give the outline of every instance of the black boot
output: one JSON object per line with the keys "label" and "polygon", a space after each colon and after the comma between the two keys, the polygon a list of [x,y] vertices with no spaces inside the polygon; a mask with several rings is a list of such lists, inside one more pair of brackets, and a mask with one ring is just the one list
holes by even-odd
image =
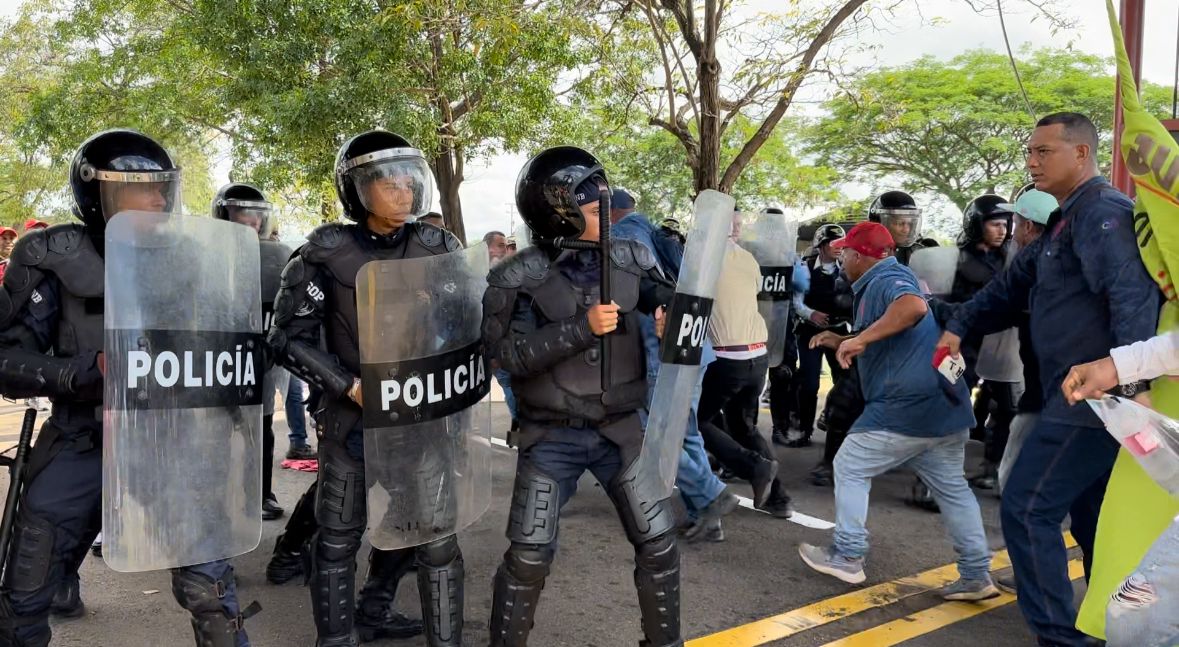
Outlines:
{"label": "black boot", "polygon": [[811,438],[813,432],[809,431],[803,431],[799,437],[788,441],[784,444],[790,448],[802,448],[809,447],[813,444]]}
{"label": "black boot", "polygon": [[355,619],[359,642],[363,643],[385,638],[400,639],[416,636],[424,633],[424,624],[419,620],[410,619],[393,609],[400,579],[414,569],[414,551],[410,549],[387,551],[373,549],[370,555],[369,571],[357,604]]}
{"label": "black boot", "polygon": [[940,509],[929,488],[918,478],[917,478],[912,486],[909,504],[927,511],[935,513],[940,513]]}
{"label": "black boot", "polygon": [[829,487],[833,485],[833,469],[832,465],[822,461],[811,470],[810,475],[811,483],[816,486],[823,487]]}
{"label": "black boot", "polygon": [[310,572],[311,540],[318,526],[314,512],[317,489],[317,483],[313,482],[308,489],[300,498],[293,509],[283,533],[277,538],[274,551],[266,571],[267,580],[273,584],[283,584],[302,575],[306,579]]}
{"label": "black boot", "polygon": [[276,541],[275,548],[271,558],[266,567],[266,579],[272,584],[281,585],[306,574],[305,565],[309,545],[306,544],[297,550],[289,550],[284,547],[284,535],[280,535]]}
{"label": "black boot", "polygon": [[55,617],[71,619],[83,616],[87,612],[80,596],[80,580],[75,577],[68,577],[63,580],[53,598],[49,612]]}

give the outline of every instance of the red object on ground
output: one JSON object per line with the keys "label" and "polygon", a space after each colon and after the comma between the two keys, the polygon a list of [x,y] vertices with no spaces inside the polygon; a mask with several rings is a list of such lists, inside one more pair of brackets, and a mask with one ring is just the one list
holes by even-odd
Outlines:
{"label": "red object on ground", "polygon": [[318,459],[312,459],[302,460],[286,459],[281,462],[281,468],[298,471],[314,473],[318,471]]}

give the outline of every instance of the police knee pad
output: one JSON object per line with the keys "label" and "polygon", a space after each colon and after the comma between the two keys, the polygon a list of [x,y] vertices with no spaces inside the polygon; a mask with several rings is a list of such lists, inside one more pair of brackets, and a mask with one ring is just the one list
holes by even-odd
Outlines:
{"label": "police knee pad", "polygon": [[617,508],[629,541],[636,546],[675,531],[678,525],[674,508],[667,499],[655,500],[656,495],[651,485],[646,485],[640,480],[638,470],[639,460],[635,460],[612,481],[609,487],[609,494],[612,501]]}
{"label": "police knee pad", "polygon": [[194,615],[205,613],[224,613],[224,600],[226,593],[226,583],[220,580],[216,580],[206,575],[182,568],[174,568],[171,573],[172,577],[172,590],[175,598],[182,608],[187,610]]}
{"label": "police knee pad", "polygon": [[524,459],[520,459],[518,466],[510,508],[507,538],[515,544],[548,544],[556,540],[560,505],[559,483],[542,472]]}
{"label": "police knee pad", "polygon": [[363,532],[366,522],[365,478],[362,464],[347,455],[347,450],[340,443],[324,443],[320,446],[320,476],[316,493],[316,504],[315,509],[317,521],[322,527]]}
{"label": "police knee pad", "polygon": [[317,559],[330,563],[354,561],[356,555],[360,549],[363,529],[349,530],[343,530],[321,527],[316,533],[314,541]]}
{"label": "police knee pad", "polygon": [[463,557],[455,534],[445,538],[419,546],[416,550],[416,557],[419,564],[434,568],[446,566]]}
{"label": "police knee pad", "polygon": [[7,563],[6,584],[12,591],[27,592],[35,591],[45,586],[53,555],[56,530],[50,521],[33,514],[25,508],[20,508],[14,531],[10,558]]}
{"label": "police knee pad", "polygon": [[643,570],[654,573],[663,572],[675,569],[679,563],[678,544],[675,533],[669,533],[636,545],[636,566]]}
{"label": "police knee pad", "polygon": [[513,542],[505,554],[503,566],[504,570],[514,581],[524,583],[536,583],[544,580],[549,573],[555,554],[554,548],[550,545],[541,545],[521,544]]}

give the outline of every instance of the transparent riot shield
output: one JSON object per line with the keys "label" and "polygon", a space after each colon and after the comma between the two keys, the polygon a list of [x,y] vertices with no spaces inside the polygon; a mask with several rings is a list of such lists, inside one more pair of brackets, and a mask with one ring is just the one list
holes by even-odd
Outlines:
{"label": "transparent riot shield", "polygon": [[788,337],[791,333],[791,321],[793,290],[793,274],[797,253],[797,223],[790,221],[782,214],[764,212],[747,216],[742,224],[738,243],[753,255],[761,268],[762,284],[758,297],[759,312],[765,321],[768,330],[767,349],[769,367],[782,365]]}
{"label": "transparent riot shield", "polygon": [[722,265],[734,208],[734,199],[720,192],[705,190],[697,197],[692,227],[687,238],[675,296],[665,316],[665,329],[661,345],[661,360],[640,455],[638,473],[658,494],[648,500],[662,500],[672,493],[693,396],[699,376],[702,349],[708,333],[708,327],[717,282]]}
{"label": "transparent riot shield", "polygon": [[1179,422],[1128,399],[1106,395],[1103,399],[1086,401],[1105,424],[1108,432],[1127,450],[1149,476],[1173,496],[1179,498]]}
{"label": "transparent riot shield", "polygon": [[203,563],[247,553],[258,545],[261,532],[261,388],[263,363],[258,240],[255,231],[242,225],[208,218],[152,213],[129,212],[116,215],[107,225],[105,237],[105,373],[103,472],[103,557],[111,567],[120,571],[146,571]]}
{"label": "transparent riot shield", "polygon": [[358,272],[356,284],[360,344],[367,503],[370,542],[381,550],[419,545],[452,535],[477,520],[490,504],[490,402],[485,400],[492,376],[481,343],[482,297],[487,285],[488,251],[483,244],[468,249],[426,258],[369,262]]}
{"label": "transparent riot shield", "polygon": [[956,247],[930,247],[916,250],[910,258],[909,267],[916,275],[929,295],[940,298],[950,295],[957,269],[960,250]]}

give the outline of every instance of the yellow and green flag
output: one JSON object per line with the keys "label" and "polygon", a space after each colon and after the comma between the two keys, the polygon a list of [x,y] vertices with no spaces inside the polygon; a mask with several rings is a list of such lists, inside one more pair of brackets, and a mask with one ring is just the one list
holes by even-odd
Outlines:
{"label": "yellow and green flag", "polygon": [[[1179,269],[1179,145],[1158,119],[1145,112],[1141,104],[1112,0],[1105,0],[1115,45],[1122,103],[1123,128],[1120,152],[1134,181],[1136,192],[1134,221],[1143,263],[1160,287],[1166,299],[1157,330],[1161,333],[1179,328],[1179,307],[1173,278]],[[1179,502],[1151,480],[1132,458],[1122,450],[1114,469],[1100,514],[1092,573],[1087,594],[1078,617],[1077,628],[1090,635],[1105,638],[1105,611],[1110,595],[1137,566],[1148,549],[1179,512]],[[1154,409],[1179,419],[1179,382],[1165,378],[1156,381],[1150,390]]]}

